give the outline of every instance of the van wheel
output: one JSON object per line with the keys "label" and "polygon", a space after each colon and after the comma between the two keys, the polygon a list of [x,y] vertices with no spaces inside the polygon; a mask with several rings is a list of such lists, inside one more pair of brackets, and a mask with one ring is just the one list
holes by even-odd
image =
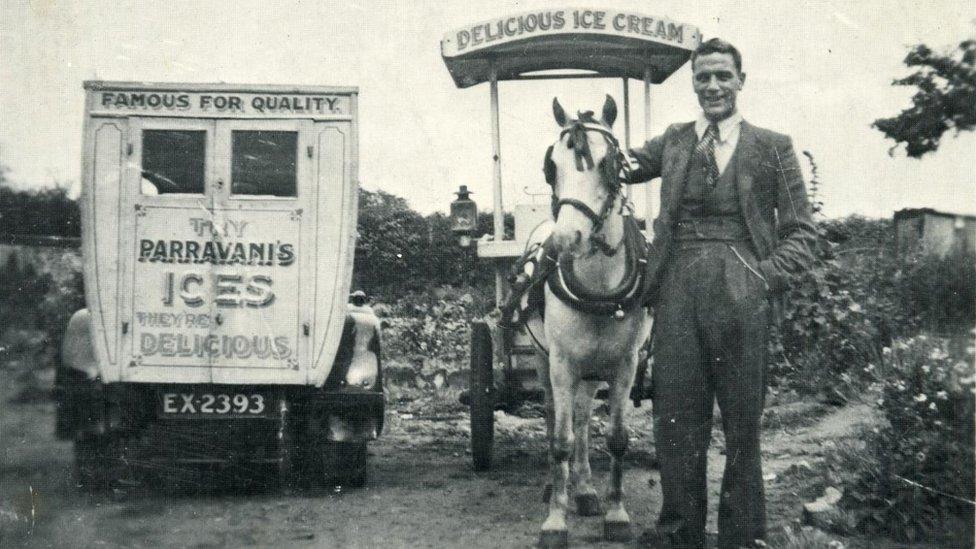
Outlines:
{"label": "van wheel", "polygon": [[90,491],[100,491],[109,488],[120,474],[121,461],[118,454],[120,449],[118,442],[111,437],[104,435],[82,435],[74,440],[75,474],[78,485]]}
{"label": "van wheel", "polygon": [[359,488],[366,484],[367,476],[367,443],[365,440],[352,442],[329,442],[325,444],[326,473],[331,479],[333,485]]}

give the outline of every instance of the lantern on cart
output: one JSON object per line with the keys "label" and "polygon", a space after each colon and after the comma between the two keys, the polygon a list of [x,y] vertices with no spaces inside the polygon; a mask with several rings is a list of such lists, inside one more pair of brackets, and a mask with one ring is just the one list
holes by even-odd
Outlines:
{"label": "lantern on cart", "polygon": [[462,248],[466,248],[470,246],[477,226],[477,205],[469,196],[474,193],[469,191],[466,185],[460,185],[459,190],[456,192],[457,198],[451,202],[450,208],[451,228],[452,232],[458,239],[458,243]]}

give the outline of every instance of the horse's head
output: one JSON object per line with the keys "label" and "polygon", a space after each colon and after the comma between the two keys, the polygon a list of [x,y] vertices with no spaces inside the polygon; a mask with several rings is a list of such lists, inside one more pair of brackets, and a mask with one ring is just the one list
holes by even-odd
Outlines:
{"label": "horse's head", "polygon": [[608,252],[606,229],[608,220],[621,197],[620,175],[622,154],[618,143],[610,131],[618,110],[614,101],[608,94],[599,120],[592,111],[579,112],[577,118],[570,120],[556,98],[553,102],[554,117],[561,129],[559,140],[547,150],[544,165],[545,180],[552,188],[552,213],[555,220],[552,239],[561,253],[566,252],[576,255],[588,255],[597,250]]}

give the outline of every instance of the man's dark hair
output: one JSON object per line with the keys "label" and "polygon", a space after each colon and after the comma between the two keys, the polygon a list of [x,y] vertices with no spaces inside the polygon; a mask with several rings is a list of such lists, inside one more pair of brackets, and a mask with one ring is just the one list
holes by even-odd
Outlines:
{"label": "man's dark hair", "polygon": [[730,43],[719,38],[712,38],[700,44],[692,54],[691,58],[692,66],[697,58],[702,55],[706,55],[716,53],[728,54],[732,56],[735,65],[738,72],[742,73],[742,64],[741,55],[737,48]]}

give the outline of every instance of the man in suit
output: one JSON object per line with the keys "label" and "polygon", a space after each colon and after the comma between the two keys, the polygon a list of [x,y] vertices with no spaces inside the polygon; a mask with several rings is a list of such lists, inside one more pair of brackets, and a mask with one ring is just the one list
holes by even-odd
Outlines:
{"label": "man in suit", "polygon": [[745,81],[740,53],[733,45],[716,38],[704,42],[692,55],[693,87],[703,112],[696,122],[671,125],[664,134],[630,151],[636,163],[630,182],[642,182],[661,176],[661,210],[653,225],[654,235],[648,267],[652,282],[655,319],[654,365],[652,373],[656,449],[660,461],[663,502],[656,533],[678,547],[704,548],[707,507],[706,458],[711,435],[713,403],[718,400],[726,442],[726,461],[719,507],[719,548],[749,546],[765,537],[765,506],[760,454],[760,422],[764,398],[768,323],[791,274],[804,270],[811,263],[816,234],[799,165],[789,137],[748,124],[736,109],[736,97]]}

